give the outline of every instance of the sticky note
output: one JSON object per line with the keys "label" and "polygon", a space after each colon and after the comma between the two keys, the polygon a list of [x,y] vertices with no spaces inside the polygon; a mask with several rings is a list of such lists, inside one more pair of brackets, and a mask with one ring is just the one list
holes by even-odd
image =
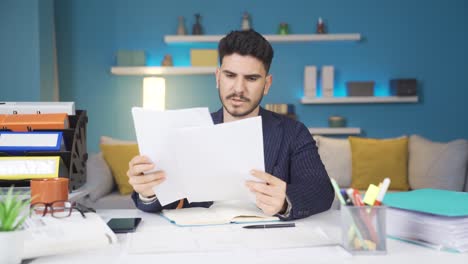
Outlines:
{"label": "sticky note", "polygon": [[363,202],[368,205],[373,205],[377,197],[379,191],[379,187],[373,184],[370,184],[367,191],[366,191]]}

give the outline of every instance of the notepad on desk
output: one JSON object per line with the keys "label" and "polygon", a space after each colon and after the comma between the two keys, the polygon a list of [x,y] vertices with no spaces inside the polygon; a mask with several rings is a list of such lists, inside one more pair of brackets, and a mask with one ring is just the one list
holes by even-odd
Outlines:
{"label": "notepad on desk", "polygon": [[70,217],[62,218],[55,218],[49,215],[45,217],[34,219],[28,218],[24,225],[25,233],[25,237],[23,255],[23,259],[69,253],[89,250],[106,247],[117,243],[118,241],[116,236],[99,215],[92,213],[86,213],[86,218],[83,218],[78,212],[74,212]]}
{"label": "notepad on desk", "polygon": [[162,215],[173,223],[179,226],[189,226],[212,225],[230,224],[239,223],[270,222],[268,221],[279,221],[279,218],[275,216],[269,216],[265,214],[252,203],[233,201],[225,201],[221,202],[216,202],[209,208],[196,207],[173,210],[163,210]]}

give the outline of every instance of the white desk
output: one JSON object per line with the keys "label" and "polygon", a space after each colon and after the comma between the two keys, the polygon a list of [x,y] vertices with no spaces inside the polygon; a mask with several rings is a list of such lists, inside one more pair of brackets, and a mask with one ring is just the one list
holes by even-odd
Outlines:
{"label": "white desk", "polygon": [[[224,264],[233,263],[239,264],[244,263],[279,263],[283,264],[290,263],[355,263],[390,264],[415,263],[419,264],[446,263],[454,264],[459,263],[468,264],[468,254],[461,254],[442,252],[390,239],[387,239],[387,255],[373,256],[352,256],[339,246],[287,249],[216,251],[189,253],[145,254],[127,254],[126,249],[127,245],[126,234],[118,235],[119,244],[102,249],[63,255],[39,258],[26,263],[38,264],[43,263],[53,264],[58,263],[84,263],[88,264],[95,263],[128,263],[135,264],[158,263],[185,263],[189,264],[198,263],[220,263]],[[97,211],[106,221],[112,217],[142,217],[143,220],[137,231],[142,232],[149,228],[157,226],[172,225],[166,220],[158,215],[146,213],[136,210],[103,210]],[[320,227],[331,237],[339,242],[339,212],[334,210],[297,221]]]}

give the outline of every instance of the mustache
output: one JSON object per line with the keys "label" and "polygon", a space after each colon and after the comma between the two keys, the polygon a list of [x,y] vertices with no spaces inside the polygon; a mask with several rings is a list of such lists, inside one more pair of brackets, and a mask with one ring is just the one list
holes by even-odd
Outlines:
{"label": "mustache", "polygon": [[227,99],[229,99],[236,98],[238,100],[240,100],[246,102],[250,102],[250,99],[246,97],[245,97],[241,94],[240,94],[233,93],[229,95],[225,98]]}

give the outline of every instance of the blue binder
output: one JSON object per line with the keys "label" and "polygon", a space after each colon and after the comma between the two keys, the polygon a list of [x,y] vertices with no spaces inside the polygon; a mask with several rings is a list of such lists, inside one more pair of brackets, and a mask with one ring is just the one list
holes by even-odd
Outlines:
{"label": "blue binder", "polygon": [[[2,131],[0,134],[0,152],[17,155],[31,151],[58,151],[61,149],[63,134],[62,136],[62,132],[10,132]],[[44,139],[49,136],[47,142],[39,142],[42,140],[46,140]],[[35,144],[27,144],[28,140],[29,142],[33,141]]]}
{"label": "blue binder", "polygon": [[435,189],[419,189],[413,191],[393,193],[388,193],[385,197],[383,203],[387,206],[396,208],[406,210],[437,215],[449,217],[468,217],[468,193]]}

